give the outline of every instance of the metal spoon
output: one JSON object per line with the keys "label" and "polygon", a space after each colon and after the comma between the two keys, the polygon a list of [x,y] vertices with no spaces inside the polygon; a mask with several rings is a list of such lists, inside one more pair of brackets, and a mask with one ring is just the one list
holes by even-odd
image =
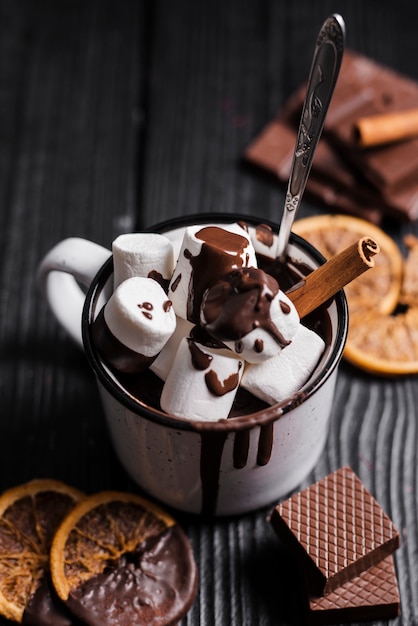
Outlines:
{"label": "metal spoon", "polygon": [[279,232],[276,252],[276,256],[281,262],[285,260],[291,229],[302,199],[315,150],[321,134],[329,104],[333,94],[341,65],[344,50],[345,26],[343,18],[337,14],[332,14],[324,23],[321,28],[317,39],[311,68],[294,152],[282,219]]}

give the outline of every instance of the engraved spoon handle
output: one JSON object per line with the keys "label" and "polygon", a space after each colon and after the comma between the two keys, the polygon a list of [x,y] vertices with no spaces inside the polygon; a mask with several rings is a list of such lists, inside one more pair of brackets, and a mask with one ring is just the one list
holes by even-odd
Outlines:
{"label": "engraved spoon handle", "polygon": [[333,94],[341,65],[344,50],[345,26],[343,18],[337,14],[332,14],[323,24],[318,35],[308,81],[307,90],[303,106],[287,190],[282,219],[279,232],[276,254],[279,259],[284,260],[292,226],[301,202],[302,197],[310,170],[314,153],[322,131],[329,104]]}

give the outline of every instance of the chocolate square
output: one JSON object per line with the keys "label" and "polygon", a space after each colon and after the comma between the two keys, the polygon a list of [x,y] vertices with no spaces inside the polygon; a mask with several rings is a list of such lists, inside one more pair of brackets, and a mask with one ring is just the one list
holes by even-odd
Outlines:
{"label": "chocolate square", "polygon": [[400,614],[400,598],[393,556],[388,556],[379,563],[339,587],[327,595],[310,599],[310,624],[317,626],[358,621],[368,621],[393,619]]}
{"label": "chocolate square", "polygon": [[271,516],[271,523],[279,538],[289,545],[298,559],[305,574],[309,593],[315,596],[328,594],[369,568],[377,564],[397,549],[400,542],[399,533],[390,519],[353,471],[347,466],[340,469],[276,506]]}

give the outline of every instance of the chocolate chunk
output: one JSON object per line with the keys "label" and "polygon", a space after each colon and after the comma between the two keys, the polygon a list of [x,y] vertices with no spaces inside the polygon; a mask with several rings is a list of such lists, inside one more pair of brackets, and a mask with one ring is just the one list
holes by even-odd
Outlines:
{"label": "chocolate chunk", "polygon": [[[313,161],[311,172],[307,182],[306,193],[315,201],[329,209],[360,216],[374,223],[380,223],[382,211],[390,212],[382,199],[374,190],[370,190],[364,182],[360,180],[352,168],[348,168],[336,152],[325,139],[320,139]],[[289,177],[293,152],[296,140],[296,126],[290,126],[288,122],[278,119],[270,122],[246,149],[245,158],[257,166],[270,172],[277,177],[282,183],[287,184]]]}
{"label": "chocolate chunk", "polygon": [[278,536],[292,548],[306,574],[308,589],[311,595],[318,596],[328,594],[367,569],[377,564],[399,547],[399,534],[392,522],[352,470],[348,467],[343,467],[301,492],[297,493],[276,507],[271,515],[271,523]]}
{"label": "chocolate chunk", "polygon": [[359,54],[351,53],[345,56],[337,86],[328,113],[326,123],[326,133],[361,170],[368,180],[380,189],[392,189],[415,179],[418,172],[418,138],[414,138],[394,144],[367,150],[358,149],[354,129],[358,119],[376,114],[382,114],[404,110],[418,106],[418,84],[394,71]]}
{"label": "chocolate chunk", "polygon": [[358,576],[347,582],[326,596],[310,599],[310,624],[315,625],[322,625],[360,621],[388,620],[397,617],[400,611],[400,598],[393,557],[388,556],[378,564],[363,572]]}
{"label": "chocolate chunk", "polygon": [[[389,215],[395,218],[413,220],[418,217],[418,137],[393,144],[364,150],[359,148],[354,136],[354,128],[359,117],[376,113],[387,113],[418,106],[418,84],[367,58],[351,51],[346,51],[340,74],[327,116],[323,133],[313,160],[312,168],[306,190],[312,198],[329,209],[361,216],[375,223],[379,222],[382,215]],[[247,148],[244,155],[247,160],[275,174],[282,182],[287,184],[301,111],[306,89],[305,85],[290,97],[276,119],[271,121]]]}

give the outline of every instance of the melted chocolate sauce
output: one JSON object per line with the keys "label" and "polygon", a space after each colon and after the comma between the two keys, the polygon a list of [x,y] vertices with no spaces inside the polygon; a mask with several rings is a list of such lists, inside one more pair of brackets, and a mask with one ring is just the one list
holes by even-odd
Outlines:
{"label": "melted chocolate sauce", "polygon": [[258,338],[258,339],[255,340],[254,345],[254,349],[256,353],[262,353],[264,348],[264,344],[263,340]]}
{"label": "melted chocolate sauce", "polygon": [[[137,305],[139,309],[141,309],[142,313],[147,319],[152,320],[152,314],[151,312],[154,308],[152,304],[148,302],[144,302]],[[142,310],[142,309],[144,309],[146,310]]]}
{"label": "melted chocolate sauce", "polygon": [[227,378],[221,381],[218,377],[217,373],[213,370],[209,370],[205,375],[205,380],[207,387],[212,394],[219,397],[224,395],[229,392],[237,388],[239,383],[239,376],[238,372],[232,374]]}
{"label": "melted chocolate sauce", "polygon": [[206,370],[210,365],[213,359],[211,355],[206,353],[200,349],[196,342],[189,338],[188,343],[189,350],[191,354],[192,362],[193,367],[197,370]]}
{"label": "melted chocolate sauce", "polygon": [[274,236],[272,228],[266,224],[260,224],[256,226],[255,232],[256,234],[256,239],[261,243],[268,247],[272,247],[274,240]]}
{"label": "melted chocolate sauce", "polygon": [[226,350],[226,346],[210,335],[205,329],[198,325],[192,327],[190,334],[190,338],[199,344],[200,344],[209,348],[218,349],[225,348]]}
{"label": "melted chocolate sauce", "polygon": [[[205,292],[202,303],[202,311],[205,330],[221,341],[237,341],[256,328],[261,328],[272,336],[282,348],[289,343],[272,322],[270,314],[270,307],[272,301],[279,291],[279,286],[276,280],[262,270],[252,267],[245,267],[233,271],[225,275],[214,285]],[[262,349],[262,344],[257,347]]]}
{"label": "melted chocolate sauce", "polygon": [[182,276],[181,272],[173,282],[171,286],[171,289],[173,292],[176,291],[177,288],[181,280]]}
{"label": "melted chocolate sauce", "polygon": [[[205,374],[205,382],[208,390],[214,395],[220,397],[237,388],[239,383],[239,371],[242,366],[242,361],[237,361],[238,367],[238,371],[232,374],[225,380],[219,380],[217,373],[212,369]],[[191,356],[192,364],[195,369],[201,371],[208,369],[211,365],[213,360],[213,356],[203,351],[195,341],[190,336],[188,339],[188,345]]]}
{"label": "melted chocolate sauce", "polygon": [[207,226],[198,231],[195,236],[203,242],[200,252],[197,256],[193,257],[189,251],[186,257],[192,266],[191,281],[187,311],[189,320],[197,324],[200,320],[200,306],[204,292],[219,278],[233,269],[242,267],[244,263],[242,256],[248,245],[248,241],[245,237],[214,226]]}
{"label": "melted chocolate sauce", "polygon": [[288,303],[281,300],[279,300],[279,305],[281,309],[284,314],[289,314],[291,310],[290,306]]}
{"label": "melted chocolate sauce", "polygon": [[166,293],[168,293],[168,289],[170,280],[168,279],[164,279],[161,273],[156,270],[151,270],[148,274],[148,278],[150,278],[158,282],[165,292]]}

